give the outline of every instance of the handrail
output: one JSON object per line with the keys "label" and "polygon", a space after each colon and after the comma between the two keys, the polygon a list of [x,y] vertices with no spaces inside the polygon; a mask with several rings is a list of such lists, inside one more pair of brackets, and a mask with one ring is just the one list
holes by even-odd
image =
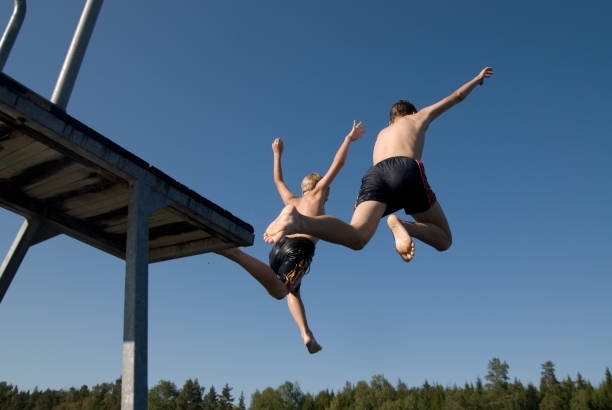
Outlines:
{"label": "handrail", "polygon": [[54,90],[51,101],[63,109],[66,108],[90,38],[103,2],[103,0],[87,0],[77,27]]}
{"label": "handrail", "polygon": [[15,0],[14,10],[0,42],[0,71],[2,71],[6,62],[25,17],[26,7],[26,0]]}

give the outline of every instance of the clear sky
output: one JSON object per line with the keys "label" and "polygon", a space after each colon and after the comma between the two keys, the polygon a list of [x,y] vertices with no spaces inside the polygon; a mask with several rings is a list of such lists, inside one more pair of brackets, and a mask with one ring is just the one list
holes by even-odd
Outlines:
{"label": "clear sky", "polygon": [[[598,384],[612,361],[612,263],[610,259],[612,183],[611,143],[612,2],[604,1],[411,2],[319,1],[105,1],[67,109],[69,114],[252,225],[257,239],[246,251],[266,261],[270,246],[262,241],[263,231],[283,206],[272,180],[272,140],[279,135],[285,140],[284,173],[289,187],[297,193],[302,176],[313,171],[324,173],[355,118],[368,124],[367,135],[351,146],[347,162],[332,186],[326,212],[348,221],[363,172],[371,165],[371,152],[377,132],[387,124],[390,105],[405,97],[421,108],[445,97],[488,65],[495,67],[495,76],[431,125],[423,158],[430,182],[451,224],[455,243],[442,254],[417,241],[415,259],[407,265],[396,254],[385,222],[364,250],[358,252],[320,242],[311,270],[301,286],[310,324],[324,350],[309,356],[284,301],[273,300],[242,268],[212,253],[150,265],[149,276],[149,387],[164,379],[181,386],[187,378],[197,378],[204,387],[231,385],[235,396],[294,380],[311,393],[383,374],[391,383],[461,385],[485,376],[488,361],[496,356],[510,364],[510,377],[538,384],[542,362],[554,361],[559,379],[580,374]],[[66,388],[114,381],[121,373],[125,262],[67,237],[57,237],[31,248],[0,306],[0,379],[25,389]],[[29,1],[26,18],[4,72],[49,99],[85,2],[69,1]],[[0,212],[0,247],[7,251],[24,219],[2,208]],[[0,15],[9,20],[14,2],[1,2]]]}

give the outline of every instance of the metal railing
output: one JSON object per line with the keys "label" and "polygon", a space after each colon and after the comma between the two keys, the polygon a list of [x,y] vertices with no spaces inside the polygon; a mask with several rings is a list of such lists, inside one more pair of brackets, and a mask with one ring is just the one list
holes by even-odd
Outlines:
{"label": "metal railing", "polygon": [[[72,91],[94,27],[103,2],[103,0],[87,0],[71,43],[50,101],[65,110]],[[25,16],[26,8],[26,0],[15,0],[15,5],[13,13],[2,38],[0,42],[0,72],[3,69],[12,48]]]}
{"label": "metal railing", "polygon": [[26,4],[25,0],[15,0],[14,10],[0,42],[0,72],[3,69],[22,24],[25,16],[26,8]]}
{"label": "metal railing", "polygon": [[50,101],[62,108],[65,109],[69,99],[85,53],[87,46],[95,25],[103,0],[88,0],[85,6],[66,57]]}

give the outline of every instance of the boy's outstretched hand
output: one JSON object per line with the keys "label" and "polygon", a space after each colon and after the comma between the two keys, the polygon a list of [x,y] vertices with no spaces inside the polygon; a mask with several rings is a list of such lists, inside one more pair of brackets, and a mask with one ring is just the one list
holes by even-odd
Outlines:
{"label": "boy's outstretched hand", "polygon": [[279,138],[275,138],[272,145],[272,149],[274,153],[279,155],[282,154],[283,150],[283,143],[281,139]]}
{"label": "boy's outstretched hand", "polygon": [[492,76],[493,72],[493,68],[491,67],[485,67],[480,73],[478,77],[479,77],[479,85],[483,85],[484,81],[485,78],[489,78]]}
{"label": "boy's outstretched hand", "polygon": [[348,135],[347,136],[350,140],[351,141],[355,141],[358,139],[362,137],[366,130],[366,124],[362,125],[362,124],[361,120],[358,124],[354,119],[352,129]]}

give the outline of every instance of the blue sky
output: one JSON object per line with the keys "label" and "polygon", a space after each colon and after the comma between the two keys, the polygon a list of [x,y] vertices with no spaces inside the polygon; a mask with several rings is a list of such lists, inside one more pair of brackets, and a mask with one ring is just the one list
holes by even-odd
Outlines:
{"label": "blue sky", "polygon": [[[197,378],[204,387],[232,385],[235,396],[294,380],[311,393],[383,374],[390,382],[460,384],[484,377],[489,359],[498,357],[510,364],[510,377],[539,384],[541,362],[554,361],[559,379],[580,374],[598,384],[612,361],[612,265],[610,261],[612,185],[610,103],[612,56],[611,2],[600,1],[435,2],[211,2],[189,1],[170,7],[167,1],[136,0],[128,2],[107,1],[103,6],[67,110],[74,117],[254,226],[257,240],[246,251],[266,261],[270,247],[261,238],[266,227],[283,206],[272,181],[272,140],[279,135],[285,140],[284,173],[288,186],[297,193],[300,179],[309,172],[325,172],[354,119],[367,123],[368,135],[352,145],[346,165],[333,184],[326,212],[348,221],[362,175],[371,164],[371,151],[377,132],[386,125],[390,104],[405,97],[421,108],[445,97],[488,65],[495,67],[495,76],[431,125],[423,156],[429,180],[448,217],[454,236],[453,248],[441,254],[418,242],[414,261],[405,265],[395,253],[392,237],[384,223],[365,249],[358,252],[320,242],[311,271],[302,287],[310,324],[324,351],[308,356],[284,301],[275,301],[241,267],[210,253],[149,266],[149,387],[164,378],[181,386],[187,378]],[[124,262],[67,237],[57,237],[31,248],[0,306],[0,379],[24,388],[64,388],[112,381],[121,375]],[[84,2],[69,0],[60,2],[29,2],[26,19],[3,72],[45,97],[50,98]],[[0,208],[0,244],[7,252],[23,218]],[[2,2],[0,12],[8,22],[13,2]]]}

